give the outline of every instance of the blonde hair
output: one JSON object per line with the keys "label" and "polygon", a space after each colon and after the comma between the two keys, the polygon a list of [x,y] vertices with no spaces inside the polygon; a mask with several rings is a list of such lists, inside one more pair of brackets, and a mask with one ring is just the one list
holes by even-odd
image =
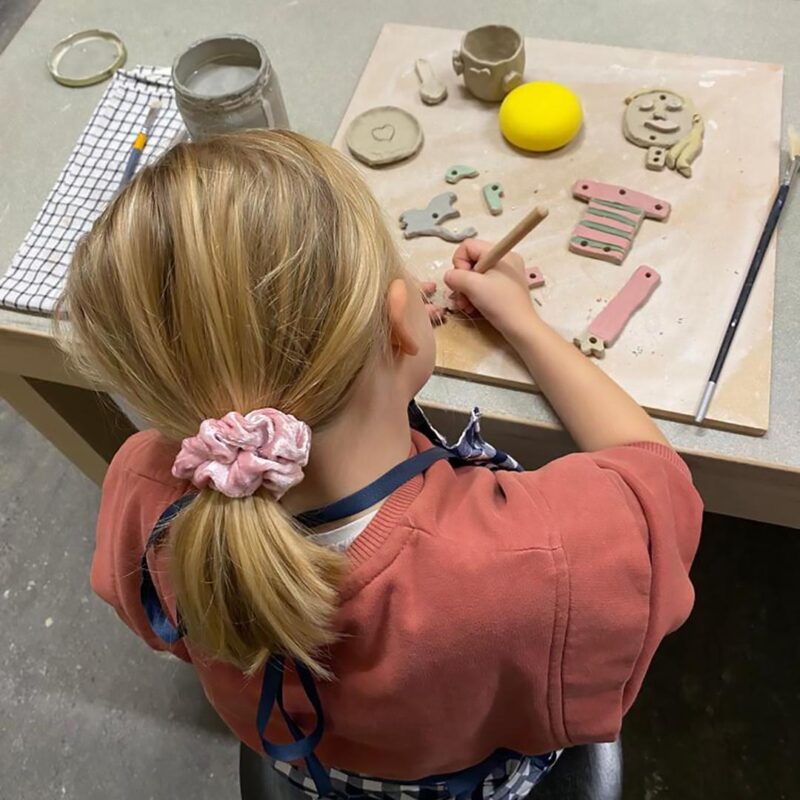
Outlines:
{"label": "blonde hair", "polygon": [[[196,434],[201,420],[268,406],[294,415],[316,430],[333,419],[346,403],[355,380],[380,343],[388,342],[385,301],[390,282],[402,274],[398,253],[373,196],[347,160],[328,146],[286,131],[249,131],[176,146],[140,173],[109,207],[75,250],[60,311],[72,324],[60,332],[69,353],[88,376],[120,393],[165,435],[175,441]],[[320,650],[333,640],[331,625],[344,558],[311,542],[281,505],[265,491],[236,500],[204,488],[172,524],[170,572],[180,614],[189,639],[213,657],[254,672],[273,651],[303,660],[319,674],[327,674]]]}

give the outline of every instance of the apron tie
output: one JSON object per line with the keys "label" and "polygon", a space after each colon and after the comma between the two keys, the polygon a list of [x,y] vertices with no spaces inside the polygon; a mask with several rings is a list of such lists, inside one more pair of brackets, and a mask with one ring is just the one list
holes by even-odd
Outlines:
{"label": "apron tie", "polygon": [[[446,459],[455,466],[484,466],[494,469],[521,471],[521,466],[510,456],[485,442],[480,433],[480,411],[475,407],[465,430],[453,446],[432,426],[416,403],[412,400],[408,410],[411,427],[426,436],[434,446],[402,462],[364,488],[329,505],[299,514],[295,518],[302,526],[311,527],[356,515],[377,504],[415,476],[424,472],[437,461]],[[314,729],[308,734],[304,733],[284,705],[283,688],[286,660],[283,655],[273,654],[265,665],[256,719],[257,728],[264,752],[275,760],[287,762],[303,760],[321,798],[336,797],[329,774],[314,752],[324,733],[324,717],[321,700],[311,672],[305,664],[293,659],[293,664],[306,697],[315,714]],[[148,539],[141,561],[140,599],[152,631],[167,644],[174,644],[184,635],[179,616],[174,626],[161,605],[147,562],[148,552],[162,540],[174,518],[198,495],[195,491],[177,499],[161,514]],[[457,773],[401,782],[429,786],[445,784],[450,794],[458,800],[465,800],[480,793],[480,786],[488,775],[503,762],[520,754],[502,748],[478,764]],[[280,744],[269,741],[264,733],[276,704],[293,739],[292,743]]]}

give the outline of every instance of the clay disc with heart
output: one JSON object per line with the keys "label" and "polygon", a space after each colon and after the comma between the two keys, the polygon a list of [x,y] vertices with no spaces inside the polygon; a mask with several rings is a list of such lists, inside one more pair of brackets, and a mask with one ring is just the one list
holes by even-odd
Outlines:
{"label": "clay disc with heart", "polygon": [[422,130],[416,118],[402,109],[392,106],[384,106],[370,109],[357,116],[349,125],[346,135],[346,142],[352,154],[359,160],[372,167],[394,163],[413,156],[421,148],[423,141]]}

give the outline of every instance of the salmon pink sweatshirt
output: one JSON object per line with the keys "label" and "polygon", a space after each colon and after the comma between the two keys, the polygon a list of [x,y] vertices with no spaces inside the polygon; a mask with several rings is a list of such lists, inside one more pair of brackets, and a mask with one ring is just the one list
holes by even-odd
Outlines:
{"label": "salmon pink sweatshirt", "polygon": [[[394,492],[348,550],[350,568],[342,583],[336,627],[342,636],[330,653],[335,680],[318,684],[327,726],[317,753],[326,766],[389,779],[411,779],[465,769],[503,747],[531,756],[574,744],[615,739],[661,639],[686,621],[694,600],[688,572],[698,544],[702,505],[683,460],[665,445],[646,443],[563,457],[536,471],[517,473],[438,462]],[[192,664],[210,702],[239,739],[260,752],[255,720],[261,680],[203,656],[187,640],[168,646],[153,635],[139,601],[140,561],[148,535],[163,510],[191,488],[169,472],[178,447],[149,430],[131,437],[115,457],[104,484],[92,572],[92,587],[153,649],[166,649]],[[285,706],[306,731],[313,726],[313,714],[293,671],[284,678]],[[148,557],[160,599],[175,622],[175,604],[168,578],[168,546]],[[277,711],[266,731],[272,741],[291,741]],[[431,447],[423,436],[412,434],[417,452]]]}

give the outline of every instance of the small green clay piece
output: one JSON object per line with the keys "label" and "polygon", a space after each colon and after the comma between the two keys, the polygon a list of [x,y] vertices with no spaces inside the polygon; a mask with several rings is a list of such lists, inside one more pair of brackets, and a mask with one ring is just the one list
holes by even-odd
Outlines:
{"label": "small green clay piece", "polygon": [[502,213],[502,201],[501,199],[504,195],[503,188],[500,183],[495,182],[485,185],[482,191],[489,210],[492,215],[498,215]]}
{"label": "small green clay piece", "polygon": [[447,168],[445,175],[446,182],[454,184],[465,178],[473,178],[478,176],[479,174],[478,170],[468,165],[456,164]]}
{"label": "small green clay piece", "polygon": [[592,221],[588,219],[584,218],[580,224],[584,227],[596,231],[620,237],[632,241],[635,231],[627,232],[617,228]]}

